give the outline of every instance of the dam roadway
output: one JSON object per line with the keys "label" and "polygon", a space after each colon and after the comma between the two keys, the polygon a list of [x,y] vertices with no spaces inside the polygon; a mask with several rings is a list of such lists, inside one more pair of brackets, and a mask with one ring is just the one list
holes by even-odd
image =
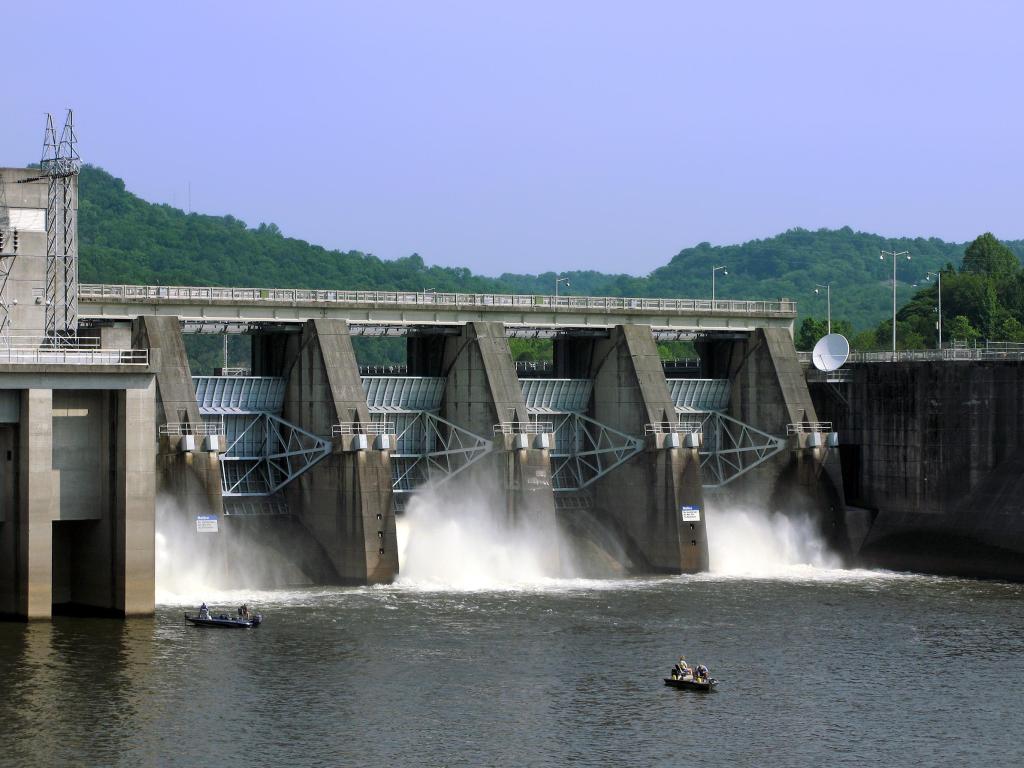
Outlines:
{"label": "dam roadway", "polygon": [[345,320],[355,328],[365,325],[459,325],[474,321],[502,322],[508,328],[608,328],[626,324],[650,326],[656,332],[750,331],[764,327],[791,328],[796,316],[796,303],[789,300],[768,301],[562,296],[396,291],[374,291],[84,284],[79,289],[79,317],[94,320],[126,320],[143,314],[172,315],[187,324],[210,322],[251,323],[301,322],[313,318]]}

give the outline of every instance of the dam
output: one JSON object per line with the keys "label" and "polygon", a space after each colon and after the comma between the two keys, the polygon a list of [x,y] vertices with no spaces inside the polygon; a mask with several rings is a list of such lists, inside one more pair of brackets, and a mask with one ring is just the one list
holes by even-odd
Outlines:
{"label": "dam", "polygon": [[[309,584],[375,584],[391,582],[399,571],[395,522],[415,490],[470,482],[487,487],[509,525],[527,523],[545,530],[588,528],[615,542],[626,573],[671,574],[702,572],[708,565],[705,498],[717,494],[803,507],[841,521],[842,493],[835,434],[817,417],[791,337],[797,308],[791,300],[757,301],[78,284],[77,277],[77,176],[3,168],[0,406],[4,464],[0,513],[0,615],[44,619],[55,610],[137,615],[154,609],[154,530],[158,498],[187,527],[194,552],[231,564],[228,552],[254,543],[287,552],[289,577]],[[252,354],[248,368],[193,377],[184,338],[196,334],[247,334]],[[407,364],[399,376],[360,371],[352,340],[367,335],[405,337]],[[518,371],[507,344],[510,337],[550,338],[555,354],[546,372]],[[701,363],[681,371],[663,367],[656,344],[662,339],[695,341]],[[556,548],[545,555],[557,565]]]}

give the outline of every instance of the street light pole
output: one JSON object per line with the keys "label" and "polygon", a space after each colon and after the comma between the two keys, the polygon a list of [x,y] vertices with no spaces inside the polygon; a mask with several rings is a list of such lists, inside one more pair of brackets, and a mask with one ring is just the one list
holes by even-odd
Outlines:
{"label": "street light pole", "polygon": [[827,294],[827,333],[831,335],[831,320],[830,297],[830,284],[820,285],[822,284],[816,284],[815,293],[819,293],[821,287],[826,288]]}
{"label": "street light pole", "polygon": [[941,280],[942,274],[940,270],[939,272],[928,272],[925,279],[929,280],[933,276],[937,276],[938,286],[938,321],[937,325],[938,337],[938,349],[942,351],[942,321]]}
{"label": "street light pole", "polygon": [[555,283],[555,293],[554,293],[556,300],[559,294],[559,285],[564,282],[567,288],[570,287],[570,283],[569,279],[565,277],[556,278]]}
{"label": "street light pole", "polygon": [[714,310],[715,294],[715,280],[717,271],[722,270],[724,277],[728,275],[727,267],[723,265],[714,267],[712,271],[712,310]]}
{"label": "street light pole", "polygon": [[884,261],[886,256],[892,257],[893,263],[892,294],[892,306],[893,310],[892,319],[892,352],[896,354],[896,269],[897,257],[905,255],[909,261],[911,258],[909,251],[896,252],[894,251],[880,251],[880,259]]}

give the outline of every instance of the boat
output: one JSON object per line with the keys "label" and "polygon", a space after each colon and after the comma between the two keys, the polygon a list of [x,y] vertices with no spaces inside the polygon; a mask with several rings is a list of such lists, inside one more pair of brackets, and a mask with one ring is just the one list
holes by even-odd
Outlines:
{"label": "boat", "polygon": [[717,679],[708,677],[701,680],[694,679],[670,678],[664,678],[664,685],[679,689],[696,690],[708,692],[712,691],[715,685],[717,685]]}
{"label": "boat", "polygon": [[185,620],[196,626],[220,627],[225,628],[249,628],[259,626],[262,622],[262,614],[252,614],[249,618],[233,617],[226,614],[220,614],[216,615],[212,614],[205,618],[185,612],[184,616]]}

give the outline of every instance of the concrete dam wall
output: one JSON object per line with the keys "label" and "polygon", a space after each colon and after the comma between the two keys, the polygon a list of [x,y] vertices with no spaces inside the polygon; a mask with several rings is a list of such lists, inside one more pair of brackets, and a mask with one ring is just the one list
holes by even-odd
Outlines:
{"label": "concrete dam wall", "polygon": [[834,422],[840,434],[840,463],[848,510],[847,519],[859,562],[868,566],[942,574],[1024,580],[1024,363],[1013,361],[937,361],[851,365],[851,382],[840,384],[813,383],[810,388],[819,415]]}

